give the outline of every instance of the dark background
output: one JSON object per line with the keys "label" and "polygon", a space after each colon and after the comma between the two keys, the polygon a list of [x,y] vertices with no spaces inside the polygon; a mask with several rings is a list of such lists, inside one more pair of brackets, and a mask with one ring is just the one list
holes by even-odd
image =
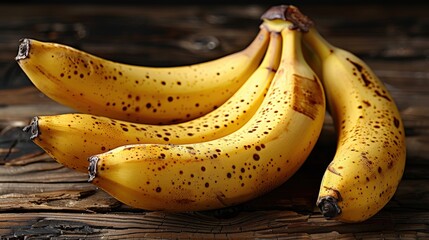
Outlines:
{"label": "dark background", "polygon": [[[413,18],[411,13],[404,10],[404,4],[411,5],[420,11],[429,11],[429,4],[413,0],[404,2],[394,1],[336,1],[332,0],[314,1],[192,1],[135,1],[131,0],[111,2],[85,1],[5,1],[0,4],[0,72],[0,88],[10,88],[31,85],[14,61],[19,39],[27,37],[45,41],[53,41],[70,45],[112,60],[141,65],[164,66],[187,64],[213,59],[236,51],[244,47],[252,38],[260,21],[258,14],[273,5],[290,4],[297,6],[321,27],[320,31],[333,36],[363,36],[368,34],[379,37],[406,38],[427,34],[429,30],[429,22]],[[360,57],[371,58],[380,58],[385,57],[382,49],[370,52],[360,49],[353,49]],[[427,50],[410,49],[414,58],[427,56]],[[203,49],[213,42],[217,43],[213,49]],[[226,31],[236,31],[239,36],[234,36]],[[243,11],[234,12],[229,9],[240,9],[242,5]],[[170,24],[168,16],[175,16]],[[347,41],[340,42],[347,47]],[[330,24],[329,28],[322,27]]]}

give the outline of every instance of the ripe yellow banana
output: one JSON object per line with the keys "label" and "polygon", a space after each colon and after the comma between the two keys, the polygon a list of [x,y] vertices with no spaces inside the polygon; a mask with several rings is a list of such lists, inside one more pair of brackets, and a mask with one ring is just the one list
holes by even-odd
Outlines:
{"label": "ripe yellow banana", "polygon": [[126,144],[139,143],[157,143],[176,144],[193,143],[212,140],[226,135],[237,130],[247,122],[257,110],[264,98],[280,62],[281,46],[281,36],[273,31],[270,35],[269,46],[261,64],[236,93],[225,103],[215,110],[201,117],[187,122],[169,125],[151,125],[134,123],[111,119],[110,118],[85,114],[67,114],[35,117],[26,129],[27,131],[31,130],[32,134],[31,139],[59,163],[81,172],[88,172],[88,157]]}
{"label": "ripe yellow banana", "polygon": [[338,135],[336,154],[327,168],[321,183],[317,204],[325,217],[337,219],[346,222],[359,222],[368,219],[384,207],[394,194],[403,174],[406,157],[404,126],[394,100],[382,83],[367,64],[353,54],[330,44],[313,27],[303,38],[305,42],[317,55],[320,59],[321,78],[325,91],[330,112],[333,118]]}
{"label": "ripe yellow banana", "polygon": [[218,107],[233,95],[243,84],[255,70],[260,63],[268,45],[269,33],[265,28],[261,28],[260,32],[246,49],[215,60],[193,65],[172,67],[149,67],[129,65],[110,61],[67,46],[28,39],[22,39],[16,59],[22,69],[38,89],[53,100],[82,112],[127,121],[152,124],[164,124],[182,122],[201,116]]}
{"label": "ripe yellow banana", "polygon": [[323,124],[325,111],[324,93],[320,82],[303,58],[301,51],[301,32],[290,29],[291,24],[283,20],[281,33],[283,46],[280,65],[261,107],[243,127],[227,136],[206,142],[180,145],[156,144],[143,144],[123,146],[101,154],[90,157],[90,181],[121,201],[133,207],[152,210],[181,211],[203,210],[226,207],[246,201],[261,195],[282,184],[295,173],[305,160],[316,142]]}

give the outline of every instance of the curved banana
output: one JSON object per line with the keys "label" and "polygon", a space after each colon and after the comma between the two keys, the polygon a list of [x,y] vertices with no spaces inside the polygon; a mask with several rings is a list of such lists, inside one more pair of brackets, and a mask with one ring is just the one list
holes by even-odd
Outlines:
{"label": "curved banana", "polygon": [[309,154],[317,140],[324,121],[325,106],[323,89],[316,76],[304,60],[301,53],[301,32],[289,29],[291,23],[283,21],[282,33],[282,57],[279,68],[261,106],[255,114],[243,127],[227,136],[207,142],[180,145],[156,144],[143,144],[122,146],[111,151],[90,157],[90,181],[124,203],[134,207],[152,210],[179,211],[205,210],[225,207],[241,203],[261,195],[281,185],[299,169]]}
{"label": "curved banana", "polygon": [[81,172],[88,172],[88,157],[126,144],[139,143],[158,143],[177,144],[192,143],[212,140],[226,135],[237,130],[251,118],[262,102],[279,65],[281,50],[281,38],[278,33],[271,33],[268,49],[261,64],[237,92],[225,103],[215,110],[201,117],[187,122],[170,125],[151,125],[134,123],[111,119],[110,118],[85,114],[67,114],[35,117],[25,130],[33,132],[31,139],[48,153],[58,162],[68,167]]}
{"label": "curved banana", "polygon": [[269,33],[263,27],[247,49],[215,60],[193,65],[173,67],[149,67],[129,65],[110,61],[67,46],[28,39],[22,39],[16,59],[19,65],[37,88],[52,99],[81,112],[104,116],[116,119],[134,122],[153,124],[164,124],[182,122],[201,116],[217,108],[234,94],[255,70],[260,63],[268,45]]}
{"label": "curved banana", "polygon": [[338,136],[336,153],[332,161],[327,168],[321,183],[317,204],[325,217],[337,219],[346,222],[359,222],[368,219],[384,207],[394,194],[403,174],[406,158],[405,136],[403,122],[396,106],[394,100],[382,83],[369,67],[360,59],[351,53],[331,45],[313,27],[308,33],[304,34],[304,41],[320,58],[321,79],[326,93],[329,109],[334,121]]}

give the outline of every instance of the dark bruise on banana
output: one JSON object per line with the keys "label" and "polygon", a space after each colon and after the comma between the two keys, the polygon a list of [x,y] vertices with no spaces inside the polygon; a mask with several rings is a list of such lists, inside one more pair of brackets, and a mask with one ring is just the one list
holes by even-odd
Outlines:
{"label": "dark bruise on banana", "polygon": [[318,89],[317,93],[318,92],[323,91],[315,75],[312,79],[298,75],[294,75],[293,81],[295,81],[294,97],[295,99],[293,102],[293,109],[305,115],[314,120],[319,113],[319,110],[317,106],[323,103],[323,95],[317,94],[313,94],[315,93],[307,89]]}
{"label": "dark bruise on banana", "polygon": [[253,41],[246,49],[209,62],[185,66],[169,67],[149,67],[129,65],[110,61],[64,45],[41,42],[27,38],[21,42],[19,51],[16,59],[21,67],[35,85],[48,96],[61,103],[82,112],[111,117],[117,119],[143,123],[162,124],[181,122],[199,117],[217,108],[228,99],[239,89],[258,66],[265,52],[269,38],[267,30],[262,29]]}

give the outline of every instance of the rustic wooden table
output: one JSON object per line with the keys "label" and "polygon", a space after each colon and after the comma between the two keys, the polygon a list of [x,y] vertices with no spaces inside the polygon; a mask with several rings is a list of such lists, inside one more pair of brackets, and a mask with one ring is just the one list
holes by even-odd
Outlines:
{"label": "rustic wooden table", "polygon": [[7,239],[47,239],[106,238],[110,239],[139,238],[193,238],[242,239],[246,238],[317,239],[351,238],[414,239],[429,239],[429,76],[429,5],[306,5],[298,6],[306,14],[314,19],[323,35],[335,44],[350,50],[364,59],[387,85],[398,104],[405,123],[407,139],[407,163],[404,176],[395,196],[380,213],[364,223],[348,224],[324,219],[314,205],[321,175],[335,149],[335,135],[330,117],[326,118],[322,136],[308,161],[286,184],[264,196],[239,206],[221,211],[178,213],[149,212],[125,206],[87,182],[87,176],[62,167],[31,142],[21,130],[33,116],[69,112],[73,111],[48,99],[31,84],[14,61],[19,39],[23,37],[62,42],[110,59],[135,64],[161,66],[192,63],[216,58],[245,47],[257,32],[260,14],[270,6],[257,4],[237,5],[178,5],[165,7],[160,5],[24,5],[2,4],[0,10],[0,235]]}

